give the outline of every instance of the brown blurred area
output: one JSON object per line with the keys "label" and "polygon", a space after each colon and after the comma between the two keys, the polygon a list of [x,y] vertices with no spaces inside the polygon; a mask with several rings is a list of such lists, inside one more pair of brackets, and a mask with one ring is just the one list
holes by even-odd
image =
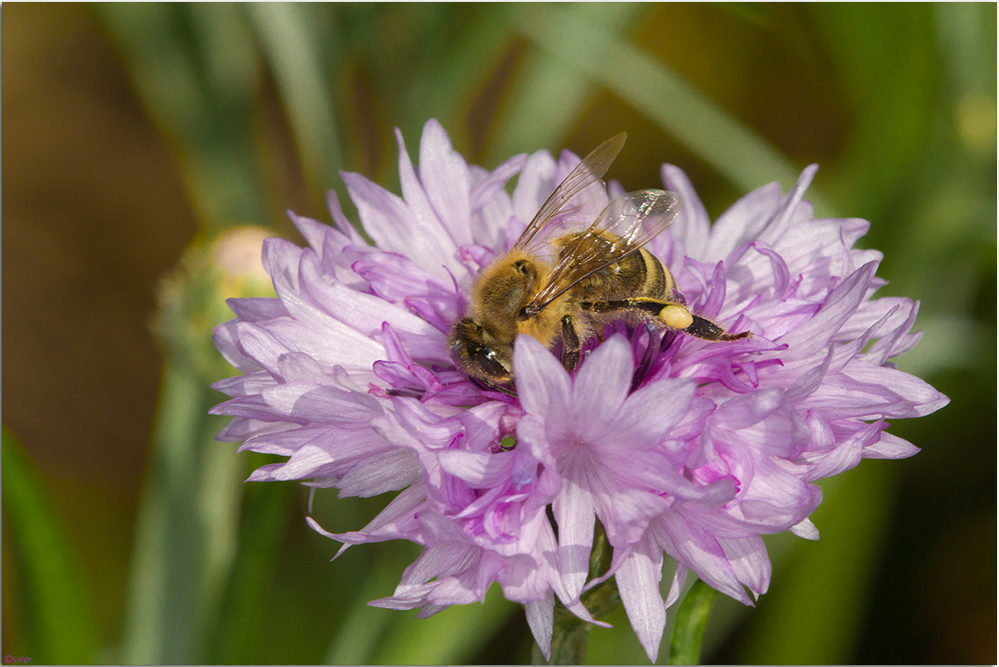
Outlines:
{"label": "brown blurred area", "polygon": [[[134,95],[126,75],[85,4],[4,4],[2,10],[3,140],[3,421],[26,448],[66,522],[75,545],[81,550],[89,580],[98,582],[99,608],[121,614],[135,512],[158,393],[162,357],[148,326],[155,307],[157,281],[175,262],[196,231],[196,218],[185,196],[176,160]],[[10,618],[6,551],[5,547],[4,631]],[[120,627],[120,619],[100,618],[103,632]]]}

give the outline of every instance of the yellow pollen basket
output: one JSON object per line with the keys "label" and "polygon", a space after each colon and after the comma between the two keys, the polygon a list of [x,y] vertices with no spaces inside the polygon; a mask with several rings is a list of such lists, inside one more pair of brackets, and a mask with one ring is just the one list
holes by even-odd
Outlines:
{"label": "yellow pollen basket", "polygon": [[659,316],[670,328],[683,330],[690,326],[693,322],[693,317],[689,311],[683,306],[676,304],[671,304],[664,307],[659,313]]}

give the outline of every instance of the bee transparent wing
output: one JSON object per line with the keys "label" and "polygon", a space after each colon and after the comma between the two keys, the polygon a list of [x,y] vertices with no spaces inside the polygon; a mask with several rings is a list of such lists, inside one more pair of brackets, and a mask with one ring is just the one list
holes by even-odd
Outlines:
{"label": "bee transparent wing", "polygon": [[530,315],[537,314],[556,298],[587,277],[639,249],[669,226],[682,205],[681,197],[677,193],[660,190],[641,190],[613,198],[593,223],[562,250],[556,264],[544,284],[525,307],[525,312]]}
{"label": "bee transparent wing", "polygon": [[650,189],[631,192],[614,198],[605,208],[598,219],[588,228],[587,232],[609,232],[618,237],[631,246],[629,253],[643,246],[662,232],[670,225],[682,206],[682,199],[678,192]]}
{"label": "bee transparent wing", "polygon": [[[518,249],[526,249],[543,244],[567,216],[580,207],[581,203],[572,203],[581,192],[599,182],[622,148],[628,135],[623,132],[607,140],[588,154],[559,185],[542,206],[514,245]],[[541,230],[546,231],[533,243]]]}

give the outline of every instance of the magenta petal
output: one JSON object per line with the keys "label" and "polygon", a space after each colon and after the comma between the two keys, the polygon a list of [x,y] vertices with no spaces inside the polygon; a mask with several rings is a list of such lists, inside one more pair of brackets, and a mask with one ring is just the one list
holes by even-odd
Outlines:
{"label": "magenta petal", "polygon": [[663,553],[661,549],[648,549],[640,544],[633,548],[630,555],[622,564],[615,575],[620,595],[631,625],[645,650],[651,662],[655,663],[666,622],[666,606],[659,591],[663,561]]}
{"label": "magenta petal", "polygon": [[657,534],[660,542],[667,553],[692,570],[703,580],[714,588],[746,604],[752,604],[742,587],[737,575],[718,541],[698,526],[693,517],[676,512],[671,512],[661,517],[657,522]]}
{"label": "magenta petal", "polygon": [[797,524],[796,524],[787,530],[795,535],[804,539],[815,540],[819,539],[819,532],[815,526],[807,517]]}
{"label": "magenta petal", "polygon": [[329,232],[333,231],[330,226],[313,219],[303,216],[298,216],[289,210],[287,213],[290,219],[305,239],[309,245],[317,254],[321,254],[326,242],[326,237]]}
{"label": "magenta petal", "polygon": [[[522,170],[529,157],[525,154],[521,154],[506,160],[473,187],[469,196],[472,212],[477,211],[490,203],[500,192],[505,184],[516,174]],[[478,236],[473,234],[473,238],[480,242]]]}
{"label": "magenta petal", "polygon": [[[454,364],[451,335],[456,320],[469,315],[477,275],[512,247],[554,188],[581,160],[569,151],[514,156],[491,171],[464,162],[437,120],[425,124],[415,166],[398,131],[400,198],[357,173],[342,176],[372,245],[355,229],[332,191],[327,198],[334,227],[288,213],[309,247],[278,239],[265,241],[261,258],[277,297],[230,300],[235,319],[217,326],[212,337],[222,356],[243,374],[212,385],[229,398],[209,411],[232,418],[216,437],[246,450],[284,457],[251,473],[250,481],[300,480],[314,491],[334,487],[342,496],[396,495],[360,530],[332,534],[308,518],[311,527],[344,546],[402,538],[425,547],[390,597],[371,603],[428,617],[452,605],[480,601],[495,581],[509,600],[524,604],[532,632],[545,655],[551,656],[554,599],[585,622],[596,624],[579,597],[614,576],[632,626],[651,660],[656,660],[668,606],[678,599],[689,569],[715,588],[749,605],[770,587],[771,567],[761,535],[786,531],[805,539],[819,538],[809,517],[823,496],[813,481],[843,472],[867,458],[903,458],[918,448],[884,430],[889,419],[925,416],[949,400],[922,380],[896,369],[888,360],[916,346],[916,303],[901,297],[873,297],[885,281],[875,274],[882,254],[852,247],[870,226],[860,219],[817,219],[805,193],[817,167],[807,167],[787,195],[775,183],[746,194],[712,225],[690,181],[677,167],[662,166],[662,181],[685,201],[673,224],[644,246],[669,268],[677,283],[669,297],[734,333],[751,332],[751,338],[716,343],[635,319],[611,321],[583,342],[582,361],[570,374],[553,351],[523,333],[514,342],[515,383],[507,393],[484,388]],[[569,203],[565,223],[585,226],[622,186],[593,181]],[[614,550],[609,571],[586,581],[597,518]],[[665,603],[658,589],[665,553],[677,562]],[[565,296],[586,299],[579,282]],[[519,174],[511,195],[506,182]]]}
{"label": "magenta petal", "polygon": [[[674,238],[683,245],[684,254],[693,257],[699,257],[704,255],[710,235],[710,219],[693,186],[682,170],[672,165],[664,164],[661,169],[661,178],[667,190],[678,192],[682,196],[683,206],[673,221],[668,238]],[[670,266],[675,265],[678,258],[662,256]]]}
{"label": "magenta petal", "polygon": [[398,449],[386,453],[375,459],[370,457],[354,467],[340,479],[337,485],[341,496],[346,497],[355,496],[370,497],[402,489],[419,479],[419,464],[412,451]]}
{"label": "magenta petal", "polygon": [[[591,354],[575,378],[573,390],[573,396],[578,419],[583,422],[597,426],[611,422],[629,393],[634,365],[629,343],[621,336],[613,336]],[[528,412],[537,411],[525,406]]]}
{"label": "magenta petal", "polygon": [[228,363],[238,370],[245,373],[260,372],[263,368],[260,364],[246,356],[242,349],[238,331],[239,319],[218,325],[213,332],[212,340],[218,350]]}
{"label": "magenta petal", "polygon": [[589,560],[594,531],[594,520],[593,501],[587,491],[574,484],[566,484],[562,492],[553,504],[554,515],[559,531],[559,558],[560,568],[570,596],[577,599],[585,582],[589,566]]}
{"label": "magenta petal", "polygon": [[416,260],[421,268],[440,278],[447,278],[447,267],[458,268],[453,259],[456,246],[450,238],[434,232],[433,225],[415,217],[402,199],[386,191],[362,176],[344,172],[342,176],[352,199],[358,204],[358,212],[366,230],[376,242],[379,248],[408,255]]}
{"label": "magenta petal", "polygon": [[403,197],[413,217],[417,219],[419,224],[426,232],[436,236],[447,237],[449,232],[442,223],[434,209],[422,182],[417,174],[406,150],[401,132],[396,128],[396,135],[399,153],[399,165],[400,181]]}
{"label": "magenta petal", "polygon": [[789,358],[798,358],[814,354],[822,347],[828,344],[829,339],[834,335],[857,308],[865,294],[876,267],[873,263],[869,263],[853,273],[835,289],[820,312],[808,322],[782,338],[781,342],[787,344],[792,354],[785,355]]}
{"label": "magenta petal", "polygon": [[546,152],[538,152],[529,156],[527,162],[521,172],[513,197],[513,212],[516,217],[526,223],[530,221],[537,212],[539,207],[552,192],[555,186],[555,163],[551,155]]}
{"label": "magenta petal", "polygon": [[489,488],[502,483],[509,477],[516,453],[511,451],[494,454],[483,452],[471,452],[454,450],[439,453],[439,458],[442,467],[446,472],[464,480],[475,488]]}
{"label": "magenta petal", "polygon": [[780,185],[772,183],[743,196],[716,220],[711,230],[711,239],[699,260],[712,263],[726,259],[734,249],[748,240],[755,239],[757,235],[766,225],[781,200]]}
{"label": "magenta petal", "polygon": [[803,222],[809,220],[814,216],[811,204],[803,199],[804,194],[818,169],[818,165],[812,164],[805,168],[800,175],[794,187],[784,197],[779,208],[764,230],[759,233],[759,238],[772,244],[783,238],[792,222]]}
{"label": "magenta petal", "polygon": [[462,157],[453,150],[447,134],[437,121],[432,119],[425,125],[420,147],[420,178],[431,204],[457,246],[473,243],[468,223],[471,213],[469,200],[471,184],[467,165]]}
{"label": "magenta petal", "polygon": [[918,447],[915,446],[903,439],[888,433],[882,431],[880,439],[876,442],[869,445],[863,450],[863,456],[869,458],[880,458],[897,459],[906,458],[914,455],[920,451]]}
{"label": "magenta petal", "polygon": [[545,424],[542,418],[532,415],[526,415],[517,425],[517,435],[519,439],[530,451],[533,457],[551,469],[555,469],[557,465],[554,452],[549,441]]}
{"label": "magenta petal", "polygon": [[[683,379],[665,379],[645,386],[631,394],[624,403],[613,424],[613,428],[624,430],[633,427],[641,431],[663,435],[672,431],[684,417],[689,416],[700,422],[697,433],[703,428],[703,418],[707,414],[701,412],[702,407],[691,412],[691,407],[697,386],[691,381]],[[702,419],[696,419],[699,414]]]}
{"label": "magenta petal", "polygon": [[554,596],[550,590],[544,599],[525,603],[525,610],[528,623],[537,644],[546,660],[551,660],[551,642],[553,634],[554,610]]}
{"label": "magenta petal", "polygon": [[763,594],[768,590],[771,573],[771,566],[764,543],[761,537],[757,535],[748,537],[734,538],[719,538],[719,542],[739,581],[750,589],[757,597]]}
{"label": "magenta petal", "polygon": [[561,399],[571,394],[571,386],[569,376],[552,354],[534,339],[525,335],[519,335],[514,350],[514,367],[518,383],[518,390],[521,402],[526,412],[541,415],[549,415],[555,405],[561,405]]}
{"label": "magenta petal", "polygon": [[256,322],[278,318],[289,315],[287,310],[279,299],[271,298],[257,297],[253,298],[231,299],[227,302],[237,318],[243,321]]}
{"label": "magenta petal", "polygon": [[920,378],[887,366],[875,366],[868,364],[854,364],[843,371],[853,379],[871,386],[880,386],[889,387],[893,395],[900,396],[910,405],[908,409],[903,408],[893,416],[901,418],[918,417],[932,413],[948,404],[949,399]]}

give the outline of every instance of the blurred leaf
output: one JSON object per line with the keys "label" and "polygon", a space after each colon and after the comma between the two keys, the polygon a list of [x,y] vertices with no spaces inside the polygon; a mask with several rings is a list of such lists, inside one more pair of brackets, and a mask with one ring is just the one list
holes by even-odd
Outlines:
{"label": "blurred leaf", "polygon": [[811,517],[822,533],[821,540],[811,543],[801,541],[765,596],[758,601],[736,659],[744,664],[849,664],[859,636],[876,563],[885,539],[885,524],[898,470],[889,466],[896,462],[864,460],[859,467],[821,483],[824,494],[823,503]]}
{"label": "blurred leaf", "polygon": [[394,628],[397,621],[403,620],[398,611],[369,606],[368,602],[387,596],[399,582],[401,573],[412,560],[410,550],[397,543],[392,544],[364,545],[355,548],[378,549],[378,555],[355,596],[344,604],[345,612],[344,619],[338,627],[329,648],[325,663],[335,665],[372,664],[384,643],[397,641]]}
{"label": "blurred leaf", "polygon": [[500,57],[509,40],[509,24],[504,20],[507,10],[502,4],[484,3],[477,7],[479,11],[461,30],[456,39],[445,41],[446,52],[436,59],[427,75],[414,80],[407,105],[408,128],[419,128],[431,117],[437,118],[451,133],[460,132],[459,115],[468,109],[470,102],[486,82],[488,73]]}
{"label": "blurred leaf", "polygon": [[[562,146],[595,91],[598,81],[574,62],[552,57],[542,50],[526,53],[510,91],[496,130],[488,164],[497,163],[514,154],[534,151],[545,146]],[[584,3],[576,7],[581,19],[599,23],[609,39],[613,39],[648,15],[651,6],[632,3]],[[508,6],[506,22],[515,26],[531,25],[537,18],[541,6],[534,4],[514,4]],[[544,35],[543,29],[536,29],[532,34],[542,41],[550,40],[559,44],[572,39],[567,33],[572,31],[570,26],[551,35]],[[549,18],[549,28],[555,21]]]}
{"label": "blurred leaf", "polygon": [[27,633],[26,655],[35,663],[91,663],[95,658],[100,642],[97,631],[92,598],[88,595],[82,575],[78,556],[52,503],[24,451],[23,447],[4,425],[2,433],[3,481],[3,510],[11,548],[16,558]]}
{"label": "blurred leaf", "polygon": [[334,108],[327,89],[325,64],[320,58],[320,48],[313,42],[318,37],[309,30],[310,24],[315,23],[316,5],[291,3],[250,3],[245,6],[262,43],[279,89],[314,198],[321,201],[326,188],[338,180],[337,171],[344,166]]}
{"label": "blurred leaf", "polygon": [[228,4],[134,4],[98,3],[93,5],[123,54],[123,61],[139,96],[155,122],[176,147],[191,200],[208,231],[218,231],[235,222],[262,222],[266,219],[265,196],[267,189],[259,172],[252,121],[256,103],[257,60],[251,36],[238,9]]}
{"label": "blurred leaf", "polygon": [[948,85],[954,88],[951,92],[957,96],[992,93],[993,101],[996,88],[996,5],[988,3],[939,3],[934,6],[936,35],[941,57],[949,75]]}
{"label": "blurred leaf", "polygon": [[924,146],[930,126],[932,106],[939,79],[933,44],[933,6],[929,4],[893,4],[861,3],[845,5],[809,5],[815,25],[836,68],[854,113],[854,125],[844,158],[836,167],[834,178],[829,179],[830,196],[847,212],[870,219],[879,219],[881,210],[907,185],[904,181],[919,165],[918,152]]}
{"label": "blurred leaf", "polygon": [[[287,526],[292,495],[292,486],[288,484],[250,484],[245,491],[245,510],[241,526],[238,547],[225,595],[216,619],[217,629],[207,634],[206,654],[210,662],[221,664],[246,664],[254,662],[258,654],[258,642],[261,635],[268,590]],[[254,469],[273,458],[258,454],[250,454]],[[238,458],[233,452],[225,449],[226,455],[234,459]]]}
{"label": "blurred leaf", "polygon": [[382,644],[372,660],[372,664],[463,664],[476,654],[503,626],[510,615],[517,612],[523,613],[523,607],[504,598],[499,585],[493,585],[487,593],[484,602],[453,606],[428,619],[419,619],[410,614],[399,616],[388,635],[391,640]]}
{"label": "blurred leaf", "polygon": [[[544,5],[515,25],[519,32],[571,68],[591,78],[642,112],[740,188],[750,190],[777,179],[787,190],[796,182],[799,171],[761,137],[727,113],[669,70],[664,64],[657,62],[626,42],[616,38],[595,22],[569,6]],[[809,198],[819,206],[820,198],[812,191]]]}
{"label": "blurred leaf", "polygon": [[162,393],[154,432],[149,471],[139,507],[124,638],[124,663],[195,663],[196,611],[199,607],[200,526],[193,501],[197,491],[197,467],[198,439],[207,407],[206,388],[199,377],[168,363],[164,371]]}

